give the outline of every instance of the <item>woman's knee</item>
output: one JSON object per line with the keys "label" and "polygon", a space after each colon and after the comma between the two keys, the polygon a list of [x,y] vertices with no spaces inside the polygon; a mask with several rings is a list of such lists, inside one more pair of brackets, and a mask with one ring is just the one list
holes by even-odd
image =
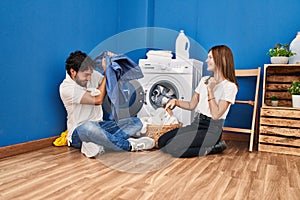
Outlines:
{"label": "woman's knee", "polygon": [[159,137],[157,144],[159,149],[160,149],[164,147],[164,142],[163,144],[162,139],[161,141]]}
{"label": "woman's knee", "polygon": [[166,146],[166,145],[168,142],[168,138],[164,135],[162,135],[162,136],[158,138],[158,148],[161,149],[165,146]]}

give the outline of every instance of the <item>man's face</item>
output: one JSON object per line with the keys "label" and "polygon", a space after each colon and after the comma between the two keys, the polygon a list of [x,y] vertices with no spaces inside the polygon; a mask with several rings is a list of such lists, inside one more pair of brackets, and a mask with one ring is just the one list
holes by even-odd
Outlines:
{"label": "man's face", "polygon": [[93,69],[89,69],[84,71],[78,71],[77,74],[76,72],[74,78],[73,79],[77,84],[83,87],[86,87],[87,86],[87,82],[90,81],[91,77],[92,72],[93,74]]}

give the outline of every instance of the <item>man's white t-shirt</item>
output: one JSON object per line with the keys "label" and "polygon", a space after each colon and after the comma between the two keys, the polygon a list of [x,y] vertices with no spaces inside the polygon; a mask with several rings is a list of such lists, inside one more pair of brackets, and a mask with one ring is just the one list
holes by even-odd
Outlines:
{"label": "man's white t-shirt", "polygon": [[[219,100],[224,100],[230,102],[230,104],[227,109],[224,113],[220,118],[221,119],[226,119],[226,117],[229,111],[231,103],[232,104],[234,104],[237,92],[237,86],[233,83],[225,79],[225,80],[221,82],[215,86],[213,91],[215,99],[214,99],[218,104]],[[207,86],[204,82],[210,77],[208,76],[204,76],[206,77],[201,78],[200,82],[195,90],[195,92],[199,94],[199,102],[197,106],[195,111],[199,113],[203,114],[209,117],[212,117],[209,107],[208,96]]]}
{"label": "man's white t-shirt", "polygon": [[59,89],[61,98],[66,109],[67,113],[67,123],[68,135],[67,137],[69,146],[72,141],[72,134],[75,128],[79,126],[87,121],[103,121],[103,116],[102,105],[79,104],[83,96],[87,92],[87,88],[91,88],[99,88],[98,87],[102,81],[103,77],[100,73],[94,70],[91,76],[91,78],[88,82],[86,88],[79,85],[66,73],[66,77],[61,84]]}

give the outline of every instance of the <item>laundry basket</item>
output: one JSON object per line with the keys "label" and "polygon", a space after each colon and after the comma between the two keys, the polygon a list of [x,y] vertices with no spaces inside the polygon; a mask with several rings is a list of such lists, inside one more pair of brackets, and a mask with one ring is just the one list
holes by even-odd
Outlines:
{"label": "laundry basket", "polygon": [[158,141],[159,137],[166,133],[167,132],[172,130],[176,128],[180,128],[183,124],[181,123],[177,123],[179,124],[163,125],[147,125],[147,130],[146,135],[149,137],[153,138],[155,141],[155,147],[158,148]]}

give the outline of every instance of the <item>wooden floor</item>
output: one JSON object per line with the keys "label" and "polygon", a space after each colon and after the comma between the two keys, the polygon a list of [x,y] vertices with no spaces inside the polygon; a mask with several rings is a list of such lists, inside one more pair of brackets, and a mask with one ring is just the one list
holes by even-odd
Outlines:
{"label": "wooden floor", "polygon": [[49,147],[33,152],[5,158],[0,160],[0,199],[31,199],[106,199],[110,200],[145,199],[170,199],[174,200],[181,199],[187,200],[194,199],[198,200],[205,199],[272,199],[300,200],[300,157],[295,156],[258,152],[248,153],[247,148],[247,143],[239,142],[229,142],[228,147],[223,154],[187,159],[175,159],[159,151],[139,152],[107,153],[95,159],[85,158],[78,150],[67,147]]}

